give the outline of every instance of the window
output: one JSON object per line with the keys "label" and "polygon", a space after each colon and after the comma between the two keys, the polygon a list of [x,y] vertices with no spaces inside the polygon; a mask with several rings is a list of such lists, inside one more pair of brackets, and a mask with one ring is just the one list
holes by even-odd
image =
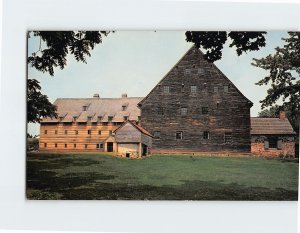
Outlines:
{"label": "window", "polygon": [[163,88],[163,92],[166,94],[170,93],[170,87],[168,86],[164,86]]}
{"label": "window", "polygon": [[108,120],[110,123],[113,119],[113,116],[108,116]]}
{"label": "window", "polygon": [[83,106],[82,109],[83,111],[87,111],[87,106]]}
{"label": "window", "polygon": [[76,148],[76,144],[74,144],[73,147]]}
{"label": "window", "polygon": [[101,135],[102,133],[100,129],[98,132],[98,135]]}
{"label": "window", "polygon": [[181,116],[186,116],[187,114],[187,108],[181,108]]}
{"label": "window", "polygon": [[66,130],[64,131],[65,135],[68,134],[68,131]]}
{"label": "window", "polygon": [[227,93],[228,93],[229,88],[228,85],[225,85],[224,88],[224,92]]}
{"label": "window", "polygon": [[64,118],[65,117],[59,117],[59,121],[62,121]]}
{"label": "window", "polygon": [[58,134],[58,132],[59,131],[55,130],[55,134]]}
{"label": "window", "polygon": [[202,68],[198,68],[198,74],[204,74],[204,69]]}
{"label": "window", "polygon": [[78,130],[75,130],[75,134],[78,135]]}
{"label": "window", "polygon": [[218,87],[216,86],[214,86],[214,93],[218,93]]}
{"label": "window", "polygon": [[189,69],[185,69],[184,74],[186,76],[191,74],[191,70]]}
{"label": "window", "polygon": [[90,121],[92,120],[92,117],[89,116],[88,118],[87,116],[87,120]]}
{"label": "window", "polygon": [[161,135],[160,136],[160,131],[155,131],[154,130],[153,135],[155,139],[160,139]]}
{"label": "window", "polygon": [[141,116],[138,116],[138,121],[141,121]]}
{"label": "window", "polygon": [[176,139],[181,140],[183,138],[183,134],[182,131],[177,131],[176,134]]}
{"label": "window", "polygon": [[216,107],[217,105],[217,109],[219,109],[220,105],[220,103],[218,101]]}
{"label": "window", "polygon": [[277,137],[269,137],[268,141],[269,139],[269,148],[277,148],[277,141],[278,141]]}
{"label": "window", "polygon": [[224,141],[227,145],[228,144],[232,143],[232,133],[225,133],[224,136]]}
{"label": "window", "polygon": [[197,86],[191,86],[191,93],[193,94],[197,93]]}
{"label": "window", "polygon": [[88,134],[90,135],[91,134],[91,130],[88,130]]}
{"label": "window", "polygon": [[129,120],[128,119],[128,116],[124,116],[123,119],[125,121]]}
{"label": "window", "polygon": [[109,134],[110,136],[113,135],[112,131],[110,129]]}
{"label": "window", "polygon": [[157,112],[158,115],[164,115],[164,111],[162,107],[158,107]]}
{"label": "window", "polygon": [[47,130],[46,131],[45,129],[44,134],[47,134]]}
{"label": "window", "polygon": [[55,148],[57,148],[58,144],[56,142],[55,144]]}
{"label": "window", "polygon": [[44,147],[47,148],[47,143],[44,143]]}
{"label": "window", "polygon": [[96,144],[96,148],[99,149],[100,148],[99,144]]}
{"label": "window", "polygon": [[122,106],[122,111],[126,111],[128,104],[128,103],[124,104]]}
{"label": "window", "polygon": [[87,143],[86,145],[85,143],[85,149],[89,148],[88,147]]}
{"label": "window", "polygon": [[208,114],[208,107],[202,107],[202,114]]}
{"label": "window", "polygon": [[67,148],[67,144],[65,144],[64,147]]}
{"label": "window", "polygon": [[103,143],[99,143],[101,144],[96,144],[96,148],[99,149],[103,149]]}
{"label": "window", "polygon": [[75,115],[73,118],[73,122],[74,122],[78,119],[77,118]]}
{"label": "window", "polygon": [[203,134],[203,139],[209,139],[210,134],[209,131],[204,131]]}

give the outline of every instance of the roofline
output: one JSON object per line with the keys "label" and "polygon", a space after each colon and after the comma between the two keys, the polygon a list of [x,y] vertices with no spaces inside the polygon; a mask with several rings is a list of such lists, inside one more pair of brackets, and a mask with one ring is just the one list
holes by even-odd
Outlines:
{"label": "roofline", "polygon": [[[187,50],[187,51],[170,69],[157,84],[153,88],[148,94],[148,95],[141,100],[138,104],[138,108],[143,103],[154,90],[158,84],[164,80],[168,75],[183,59],[191,50],[195,48],[204,56],[204,53],[198,48],[194,45],[192,45],[190,49]],[[217,66],[212,62],[211,63],[224,77],[225,78],[237,89],[238,93],[240,93],[245,100],[249,102],[250,105],[251,103],[251,107],[253,106],[253,102],[248,99],[234,84]]]}
{"label": "roofline", "polygon": [[143,132],[137,127],[136,126],[131,120],[128,120],[126,121],[122,124],[116,129],[112,132],[114,133],[120,129],[127,123],[129,122],[132,126],[133,126],[139,131],[143,134],[144,134],[153,138],[153,136],[149,133],[150,134],[146,134]]}

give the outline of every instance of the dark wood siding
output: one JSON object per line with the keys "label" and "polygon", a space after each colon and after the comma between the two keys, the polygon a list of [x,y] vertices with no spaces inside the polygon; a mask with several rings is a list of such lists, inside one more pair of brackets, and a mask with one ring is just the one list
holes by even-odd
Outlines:
{"label": "dark wood siding", "polygon": [[[199,50],[192,48],[187,53],[171,70],[140,104],[141,112],[141,125],[152,134],[156,131],[160,131],[160,139],[153,139],[153,150],[159,150],[203,151],[237,151],[250,152],[250,110],[252,103],[246,98],[242,94],[227,77],[212,64],[205,61],[202,54]],[[224,133],[231,133],[232,137],[231,143],[224,143]],[[209,131],[209,139],[203,139],[203,131]],[[183,135],[182,139],[176,139],[176,132],[181,131]],[[181,108],[187,108],[187,113],[182,115]],[[169,86],[169,93],[164,92],[165,86]]]}

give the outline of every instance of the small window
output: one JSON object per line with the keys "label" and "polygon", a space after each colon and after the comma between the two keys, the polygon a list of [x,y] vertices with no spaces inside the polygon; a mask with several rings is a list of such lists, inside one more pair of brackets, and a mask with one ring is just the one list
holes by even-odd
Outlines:
{"label": "small window", "polygon": [[204,131],[203,134],[203,139],[209,139],[210,135],[209,131]]}
{"label": "small window", "polygon": [[83,106],[82,109],[83,111],[87,111],[87,106]]}
{"label": "small window", "polygon": [[269,137],[269,148],[277,148],[277,146],[278,138],[276,137]]}
{"label": "small window", "polygon": [[73,147],[76,148],[76,144],[74,144]]}
{"label": "small window", "polygon": [[64,132],[66,136],[68,133],[68,131],[66,130]]}
{"label": "small window", "polygon": [[193,94],[197,93],[197,86],[191,86],[191,93]]}
{"label": "small window", "polygon": [[153,137],[156,139],[160,139],[161,135],[160,136],[160,131],[154,131],[153,133]]}
{"label": "small window", "polygon": [[101,135],[102,133],[102,131],[100,129],[98,132],[98,135]]}
{"label": "small window", "polygon": [[232,133],[225,133],[224,136],[224,141],[227,145],[228,144],[232,143]]}
{"label": "small window", "polygon": [[85,143],[85,149],[89,148],[88,147],[87,143],[86,145]]}
{"label": "small window", "polygon": [[198,68],[198,74],[201,74],[199,75],[204,74],[204,69],[202,68]]}
{"label": "small window", "polygon": [[170,87],[168,86],[164,86],[163,88],[163,92],[166,94],[170,93]]}
{"label": "small window", "polygon": [[191,70],[189,69],[185,69],[184,74],[186,76],[191,74]]}
{"label": "small window", "polygon": [[100,147],[100,145],[98,144],[96,144],[96,148],[99,149]]}
{"label": "small window", "polygon": [[89,116],[88,118],[87,116],[87,120],[90,121],[92,120],[92,117]]}
{"label": "small window", "polygon": [[45,129],[44,134],[47,134],[47,130],[46,131]]}
{"label": "small window", "polygon": [[214,86],[214,93],[218,93],[218,87],[216,86]]}
{"label": "small window", "polygon": [[177,131],[176,134],[176,139],[181,140],[183,137],[183,132],[181,131]]}
{"label": "small window", "polygon": [[227,93],[228,93],[229,88],[228,85],[225,85],[224,88],[224,92]]}
{"label": "small window", "polygon": [[91,130],[88,130],[88,134],[90,135],[91,134]]}
{"label": "small window", "polygon": [[103,143],[100,143],[100,148],[103,149]]}
{"label": "small window", "polygon": [[44,147],[47,148],[47,143],[44,143]]}
{"label": "small window", "polygon": [[75,130],[75,134],[78,135],[78,130]]}
{"label": "small window", "polygon": [[162,107],[158,107],[157,112],[158,115],[164,115],[164,111]]}
{"label": "small window", "polygon": [[126,111],[127,108],[128,107],[123,105],[122,107],[122,111]]}
{"label": "small window", "polygon": [[65,144],[64,147],[67,148],[67,144]]}
{"label": "small window", "polygon": [[138,121],[141,121],[141,116],[138,116]]}
{"label": "small window", "polygon": [[187,114],[187,108],[181,108],[181,116],[186,116]]}
{"label": "small window", "polygon": [[59,131],[55,130],[55,134],[58,134],[58,132]]}
{"label": "small window", "polygon": [[78,119],[77,118],[75,115],[73,118],[73,122],[74,122]]}
{"label": "small window", "polygon": [[108,116],[108,120],[110,123],[113,119],[113,116]]}
{"label": "small window", "polygon": [[208,107],[202,107],[202,114],[208,114]]}
{"label": "small window", "polygon": [[65,117],[59,117],[59,121],[62,121],[64,118]]}
{"label": "small window", "polygon": [[58,144],[56,142],[55,144],[55,148],[57,148]]}
{"label": "small window", "polygon": [[129,120],[128,119],[128,116],[124,116],[123,119],[125,121]]}
{"label": "small window", "polygon": [[113,133],[110,129],[109,134],[110,136],[114,134]]}
{"label": "small window", "polygon": [[98,123],[99,122],[102,120],[102,116],[98,116],[97,119]]}

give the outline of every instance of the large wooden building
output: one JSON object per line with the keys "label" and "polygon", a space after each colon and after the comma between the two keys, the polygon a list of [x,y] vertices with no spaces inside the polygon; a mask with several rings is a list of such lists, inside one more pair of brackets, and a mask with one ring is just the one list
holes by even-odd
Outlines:
{"label": "large wooden building", "polygon": [[131,121],[138,124],[140,120],[140,110],[136,105],[143,99],[138,97],[127,97],[127,94],[123,94],[121,98],[101,98],[96,93],[93,98],[65,98],[57,99],[54,103],[57,107],[58,118],[46,118],[42,119],[40,129],[40,140],[39,147],[41,151],[45,151],[49,150],[54,151],[98,151],[113,152],[117,153],[117,143],[114,137],[114,131],[126,121]]}
{"label": "large wooden building", "polygon": [[146,129],[154,136],[153,143],[153,151],[160,152],[240,152],[250,152],[251,147],[250,132],[250,109],[253,105],[223,73],[213,64],[206,61],[202,53],[199,49],[192,47],[174,66],[152,90],[139,104],[141,111],[141,125]]}

